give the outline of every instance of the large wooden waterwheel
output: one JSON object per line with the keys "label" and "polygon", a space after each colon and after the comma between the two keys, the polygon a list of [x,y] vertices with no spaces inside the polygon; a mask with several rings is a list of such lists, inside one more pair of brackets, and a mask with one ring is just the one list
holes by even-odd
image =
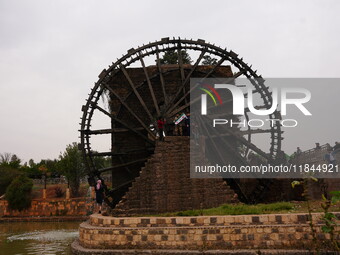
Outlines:
{"label": "large wooden waterwheel", "polygon": [[[80,135],[81,140],[80,147],[82,151],[90,185],[94,185],[96,178],[101,179],[104,173],[111,173],[112,181],[111,185],[105,185],[106,202],[113,208],[127,191],[132,182],[139,174],[140,169],[154,150],[157,137],[157,131],[154,127],[156,119],[161,116],[167,119],[172,119],[177,113],[189,111],[190,103],[190,78],[195,77],[207,78],[212,77],[226,77],[233,78],[244,77],[253,80],[253,92],[258,94],[262,101],[261,106],[270,108],[271,100],[271,94],[263,82],[259,82],[260,76],[233,51],[221,48],[201,40],[172,39],[164,38],[161,40],[128,50],[126,54],[100,73],[99,78],[92,89],[86,103],[82,108],[82,115]],[[252,143],[252,137],[259,132],[248,130],[248,132],[234,134],[234,138],[242,143],[247,152],[253,151],[269,159],[274,159],[281,150],[281,130],[279,125],[275,125],[269,129],[260,132],[268,136],[270,142],[268,151],[264,152]],[[161,58],[167,52],[176,52],[177,58],[176,64],[170,65],[161,65]],[[95,160],[99,157],[111,157],[111,165],[103,168],[99,167]],[[247,200],[250,199],[242,196],[237,180],[228,180],[229,185],[239,193],[240,199]],[[108,143],[106,151],[96,146],[94,140],[100,138]],[[190,64],[183,63],[183,49],[189,54],[193,60]],[[202,65],[203,56],[209,56],[217,60],[207,65]],[[269,119],[282,119],[278,111],[268,116]],[[265,187],[268,180],[260,180],[261,187]],[[243,153],[240,157],[245,159],[248,153]],[[262,193],[264,188],[259,188]]]}

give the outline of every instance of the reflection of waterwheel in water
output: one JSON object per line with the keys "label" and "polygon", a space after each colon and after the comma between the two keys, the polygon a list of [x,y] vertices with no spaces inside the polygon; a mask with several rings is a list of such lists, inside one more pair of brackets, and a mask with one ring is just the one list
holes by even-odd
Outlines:
{"label": "reflection of waterwheel in water", "polygon": [[[202,40],[190,40],[165,38],[160,41],[148,44],[136,49],[130,49],[126,55],[119,59],[108,68],[103,70],[91,91],[86,103],[82,108],[83,114],[81,122],[81,147],[84,157],[90,184],[94,184],[96,178],[100,178],[105,173],[112,173],[112,184],[110,188],[106,186],[107,203],[112,207],[116,205],[138,175],[141,168],[153,152],[155,147],[156,134],[151,127],[160,115],[171,121],[176,114],[188,111],[190,104],[190,77],[227,77],[231,78],[244,77],[249,79],[260,78],[250,66],[242,61],[234,52],[209,44]],[[281,133],[280,126],[275,125],[269,129],[260,132],[268,136],[270,142],[268,152],[264,152],[252,143],[252,136],[259,131],[246,130],[241,134],[234,134],[234,138],[241,142],[246,151],[250,150],[268,159],[276,158],[281,146]],[[270,108],[271,100],[271,94],[263,83],[253,80],[253,92],[258,94],[263,102],[261,106]],[[110,141],[107,151],[101,151],[95,147],[95,140],[99,137],[105,137],[105,142]],[[162,55],[169,53],[177,57],[176,64],[166,65],[161,64]],[[111,165],[101,168],[98,164],[98,157],[110,157]],[[216,60],[206,65],[202,65],[202,61],[206,55]],[[188,65],[183,58],[184,49],[193,60]],[[236,180],[228,180],[229,185],[237,191],[239,187]],[[282,119],[278,111],[268,116],[269,119]],[[108,96],[107,104],[100,99],[104,96]],[[106,123],[106,127],[101,126],[96,119]],[[246,158],[243,152],[240,158]]]}

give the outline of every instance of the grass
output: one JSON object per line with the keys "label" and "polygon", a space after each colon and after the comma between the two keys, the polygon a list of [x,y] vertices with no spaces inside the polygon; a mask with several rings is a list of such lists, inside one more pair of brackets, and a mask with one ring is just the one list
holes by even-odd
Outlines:
{"label": "grass", "polygon": [[[307,205],[307,201],[292,201],[290,202],[278,202],[274,203],[264,204],[249,205],[240,203],[236,204],[225,204],[218,207],[208,209],[198,210],[191,210],[153,215],[154,216],[170,217],[175,216],[199,216],[203,215],[207,216],[216,215],[238,215],[261,214],[286,213],[308,213]],[[310,201],[310,205],[312,213],[319,212],[323,212],[321,206],[322,200],[314,200]],[[336,203],[338,204],[332,206],[329,211],[332,212],[340,212],[340,203]]]}
{"label": "grass", "polygon": [[174,216],[194,216],[207,215],[205,216],[212,215],[240,215],[259,214],[282,213],[286,213],[294,209],[294,204],[289,202],[276,202],[278,203],[264,204],[251,205],[241,204],[225,204],[215,208],[206,209],[198,210],[190,210],[178,212],[161,214],[156,216],[163,216],[167,217]]}

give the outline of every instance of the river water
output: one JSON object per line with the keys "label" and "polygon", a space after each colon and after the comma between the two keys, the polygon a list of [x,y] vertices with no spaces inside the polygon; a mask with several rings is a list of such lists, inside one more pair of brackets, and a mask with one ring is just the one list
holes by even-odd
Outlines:
{"label": "river water", "polygon": [[34,255],[71,255],[70,245],[78,236],[78,227],[81,222],[12,222],[10,223],[0,223],[0,255],[27,255],[25,254]]}

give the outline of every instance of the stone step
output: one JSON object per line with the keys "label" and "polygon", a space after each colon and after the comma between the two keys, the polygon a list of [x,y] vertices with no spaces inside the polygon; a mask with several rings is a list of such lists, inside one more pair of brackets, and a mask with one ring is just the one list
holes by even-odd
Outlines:
{"label": "stone step", "polygon": [[[312,253],[308,250],[284,250],[276,249],[268,250],[264,249],[230,250],[207,250],[203,251],[199,250],[180,250],[176,249],[172,250],[166,249],[146,249],[148,248],[138,250],[134,249],[97,249],[85,248],[80,245],[79,240],[76,240],[72,243],[71,247],[73,254],[78,255],[137,255],[135,254],[144,255],[156,254],[161,255],[204,255],[202,254],[211,255],[256,255],[260,254],[265,255],[309,255]],[[336,253],[330,252],[325,251],[319,254],[322,255],[332,255]]]}

